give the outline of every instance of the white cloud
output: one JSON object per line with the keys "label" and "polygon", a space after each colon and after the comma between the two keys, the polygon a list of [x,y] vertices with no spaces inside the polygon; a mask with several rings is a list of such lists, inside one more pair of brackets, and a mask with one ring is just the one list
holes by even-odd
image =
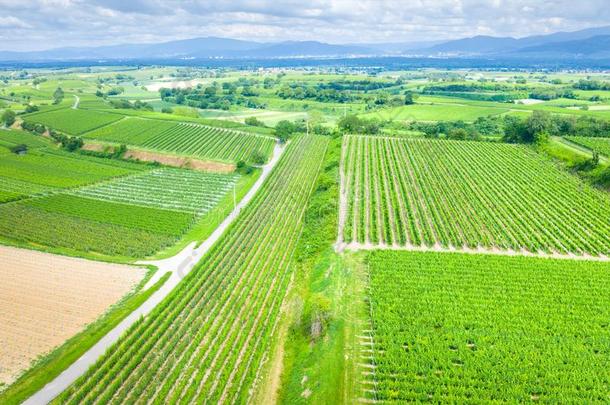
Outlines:
{"label": "white cloud", "polygon": [[183,0],[0,0],[0,6],[6,17],[0,17],[0,36],[11,39],[3,43],[19,51],[69,45],[92,45],[117,43],[163,41],[201,36],[216,36],[265,41],[296,40],[318,40],[337,43],[430,40],[450,39],[475,35],[523,36],[559,30],[567,31],[610,24],[610,10],[606,0],[317,0]]}

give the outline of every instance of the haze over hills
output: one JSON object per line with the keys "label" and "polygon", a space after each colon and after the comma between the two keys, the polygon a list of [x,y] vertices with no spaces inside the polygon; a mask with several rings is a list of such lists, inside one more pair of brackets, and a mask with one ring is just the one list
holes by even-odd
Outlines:
{"label": "haze over hills", "polygon": [[208,37],[147,44],[128,44],[94,47],[70,47],[30,52],[0,51],[0,61],[30,61],[122,59],[168,59],[225,58],[229,59],[252,58],[346,57],[355,56],[387,56],[392,55],[407,56],[450,57],[509,57],[538,56],[546,58],[588,58],[595,59],[606,58],[610,53],[610,26],[570,32],[560,32],[547,35],[540,35],[521,38],[478,36],[442,42],[420,41],[385,43],[332,44],[315,41],[288,41],[275,43],[247,41],[226,38]]}

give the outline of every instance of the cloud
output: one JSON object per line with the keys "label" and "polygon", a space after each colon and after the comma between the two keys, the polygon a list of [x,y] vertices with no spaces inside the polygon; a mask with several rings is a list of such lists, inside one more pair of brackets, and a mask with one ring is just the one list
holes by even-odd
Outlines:
{"label": "cloud", "polygon": [[433,40],[451,39],[479,35],[513,36],[518,37],[560,30],[568,31],[597,26],[607,25],[610,20],[610,8],[605,0],[360,0],[182,0],[0,0],[0,6],[5,16],[0,18],[0,36],[8,40],[2,45],[13,50],[27,50],[72,45],[77,46],[111,44],[131,42],[154,42],[205,36],[215,36],[264,41],[299,40],[317,40],[336,43]]}
{"label": "cloud", "polygon": [[4,17],[0,17],[0,28],[31,28],[31,25],[30,25],[18,18],[11,16],[8,16]]}

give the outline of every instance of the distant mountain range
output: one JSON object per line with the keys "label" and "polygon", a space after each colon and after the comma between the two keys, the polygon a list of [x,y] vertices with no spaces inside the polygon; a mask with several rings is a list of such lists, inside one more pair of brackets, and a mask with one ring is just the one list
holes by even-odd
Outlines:
{"label": "distant mountain range", "polygon": [[94,47],[70,47],[31,52],[7,51],[0,51],[0,61],[32,62],[37,61],[122,60],[171,59],[206,59],[213,58],[242,59],[259,59],[323,57],[390,56],[466,57],[523,57],[558,58],[584,58],[595,59],[608,58],[610,54],[610,26],[582,30],[574,32],[564,32],[520,38],[481,36],[442,42],[425,41],[386,43],[332,44],[314,41],[290,41],[275,43],[267,43],[212,37],[190,39],[148,44],[128,44]]}

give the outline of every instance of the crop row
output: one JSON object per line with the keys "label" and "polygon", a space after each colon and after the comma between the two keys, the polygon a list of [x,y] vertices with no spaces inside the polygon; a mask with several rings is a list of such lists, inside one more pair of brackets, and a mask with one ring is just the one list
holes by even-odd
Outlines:
{"label": "crop row", "polygon": [[84,135],[87,138],[134,145],[140,145],[155,136],[163,132],[168,129],[177,125],[175,122],[127,117],[126,118],[106,126],[99,128]]}
{"label": "crop row", "polygon": [[326,139],[318,137],[300,137],[291,142],[274,171],[254,198],[220,240],[173,293],[155,309],[153,313],[130,329],[106,355],[58,399],[59,403],[115,402],[120,403],[140,402],[163,403],[245,403],[249,397],[252,386],[265,358],[291,274],[291,257],[302,228],[302,216],[326,147]]}
{"label": "crop row", "polygon": [[[183,234],[194,221],[193,215],[187,213],[148,207],[131,204],[120,203],[87,198],[68,194],[58,194],[46,197],[28,199],[22,204],[46,211],[108,224],[113,224],[131,228],[139,229],[161,234],[172,235],[177,237]],[[62,223],[55,224],[58,229],[62,229]]]}
{"label": "crop row", "polygon": [[524,147],[497,143],[384,138],[348,136],[344,138],[343,187],[347,200],[345,227],[341,235],[346,242],[402,246],[430,246],[439,245],[449,248],[478,247],[581,254],[608,254],[610,250],[610,201],[605,195],[558,169],[545,158]]}
{"label": "crop row", "polygon": [[97,111],[67,108],[37,113],[25,116],[24,120],[29,122],[38,123],[50,128],[73,135],[80,135],[84,133],[119,120],[122,116],[121,115]]}
{"label": "crop row", "polygon": [[191,213],[201,215],[213,208],[234,186],[239,177],[237,174],[223,174],[209,173],[179,169],[163,168],[120,178],[110,181],[78,189],[74,193],[80,196],[104,200]]}
{"label": "crop row", "polygon": [[596,151],[603,155],[610,157],[610,138],[596,137],[568,136],[570,137],[566,137],[568,140],[592,150]]}
{"label": "crop row", "polygon": [[608,333],[610,314],[610,296],[606,291],[610,276],[607,266],[600,262],[543,259],[527,257],[394,251],[376,251],[369,256],[370,276],[370,300],[373,330],[368,382],[373,389],[364,395],[380,401],[450,403],[519,403],[535,401],[546,403],[606,403],[610,400],[607,371],[610,366],[608,347]]}
{"label": "crop row", "polygon": [[193,124],[178,124],[144,142],[143,146],[153,149],[175,152],[210,159],[235,162],[241,160],[248,161],[256,150],[267,157],[271,154],[275,140],[271,137],[251,134],[225,129]]}
{"label": "crop row", "polygon": [[175,242],[176,237],[169,235],[118,225],[99,222],[60,213],[49,212],[45,210],[19,203],[12,203],[0,205],[0,235],[16,241],[58,248],[68,248],[83,252],[97,252],[115,256],[143,257],[148,256]]}

